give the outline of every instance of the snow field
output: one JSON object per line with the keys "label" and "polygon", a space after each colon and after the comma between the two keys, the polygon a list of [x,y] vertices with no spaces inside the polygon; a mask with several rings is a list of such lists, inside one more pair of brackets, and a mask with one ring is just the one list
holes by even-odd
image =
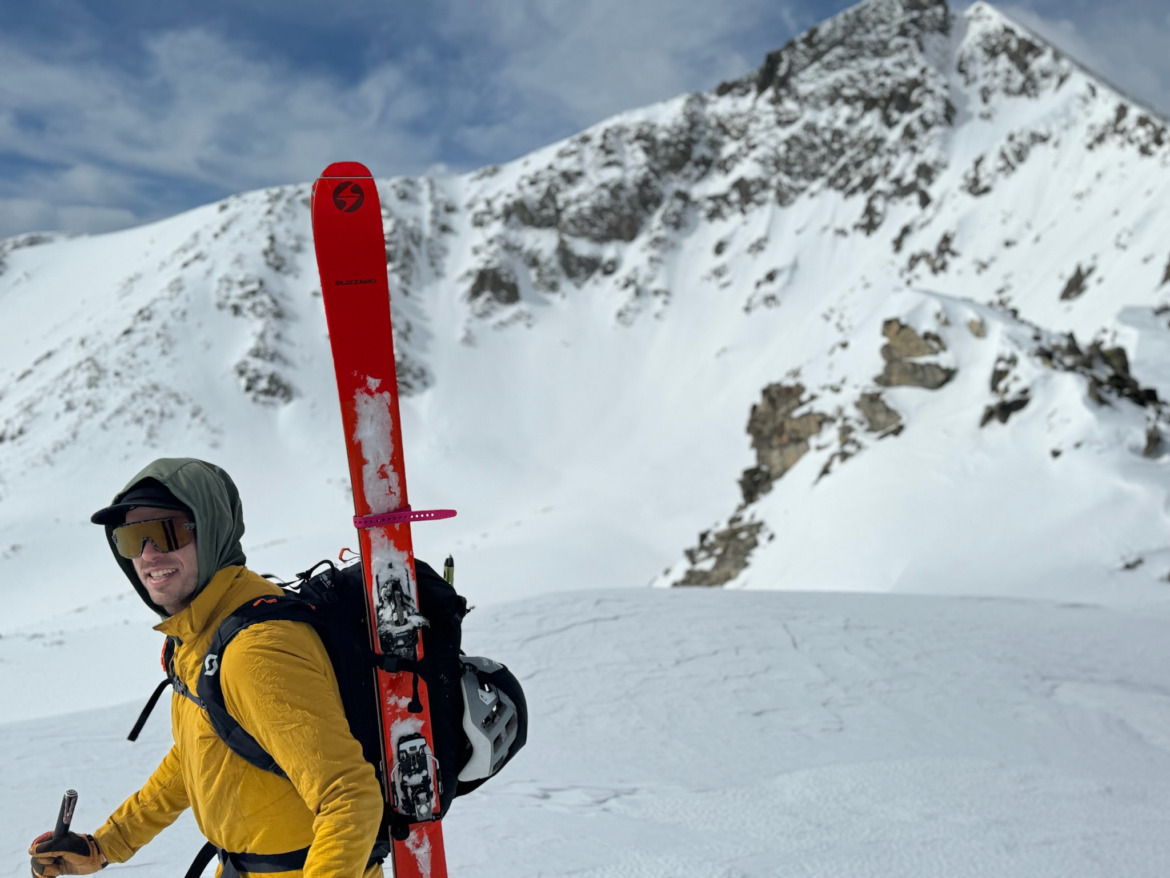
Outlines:
{"label": "snow field", "polygon": [[[1170,693],[1163,670],[1170,665],[1166,612],[1001,599],[754,592],[613,590],[562,594],[479,608],[467,618],[465,645],[509,664],[525,684],[531,715],[529,745],[498,778],[454,805],[444,827],[452,876],[581,875],[597,878],[914,876],[918,878],[1162,876],[1170,865],[1165,805],[1170,799]],[[169,743],[164,709],[134,746],[122,740],[148,691],[132,692],[127,675],[113,673],[108,684],[111,706],[74,714],[62,698],[39,699],[60,714],[0,725],[10,795],[0,800],[0,832],[13,856],[0,875],[26,875],[20,851],[51,820],[64,788],[80,790],[77,828],[93,827],[144,779]],[[119,869],[176,874],[201,842],[186,819]],[[133,658],[111,635],[108,662],[121,671]],[[58,648],[75,651],[92,645],[63,634]],[[54,690],[44,664],[41,693]]]}

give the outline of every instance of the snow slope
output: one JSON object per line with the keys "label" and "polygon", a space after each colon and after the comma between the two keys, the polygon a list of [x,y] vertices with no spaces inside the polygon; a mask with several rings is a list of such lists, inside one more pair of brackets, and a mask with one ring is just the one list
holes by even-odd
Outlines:
{"label": "snow slope", "polygon": [[[562,594],[476,609],[467,620],[466,645],[507,662],[523,679],[532,713],[529,745],[496,780],[455,804],[445,824],[451,876],[579,876],[602,878],[840,876],[941,878],[1162,877],[1170,866],[1165,804],[1170,800],[1170,695],[1163,670],[1170,665],[1166,610],[1130,610],[1004,599],[629,589]],[[121,672],[134,658],[112,637],[106,659],[111,668],[106,707],[73,714],[48,675],[42,676],[41,718],[0,724],[8,794],[0,799],[0,844],[11,853],[0,875],[27,875],[20,849],[52,820],[63,789],[80,790],[76,827],[93,827],[140,783],[169,745],[165,713],[153,718],[139,744],[123,741],[142,701]],[[117,871],[180,875],[201,840],[186,819]],[[57,648],[78,654],[86,645],[67,636]]]}

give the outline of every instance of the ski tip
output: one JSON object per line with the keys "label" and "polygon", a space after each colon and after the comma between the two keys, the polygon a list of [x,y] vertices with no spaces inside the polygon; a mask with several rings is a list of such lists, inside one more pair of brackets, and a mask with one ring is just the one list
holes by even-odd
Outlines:
{"label": "ski tip", "polygon": [[346,178],[351,179],[357,177],[372,177],[371,173],[365,165],[358,162],[337,162],[329,165],[320,175],[321,178]]}

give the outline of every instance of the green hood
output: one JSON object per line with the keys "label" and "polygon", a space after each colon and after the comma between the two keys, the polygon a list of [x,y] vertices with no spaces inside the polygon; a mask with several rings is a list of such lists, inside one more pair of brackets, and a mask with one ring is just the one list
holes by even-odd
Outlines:
{"label": "green hood", "polygon": [[[129,490],[144,480],[153,479],[161,483],[194,512],[198,574],[197,595],[203,590],[218,571],[226,567],[245,564],[246,560],[240,541],[245,529],[238,490],[229,475],[218,466],[194,458],[162,458],[154,461],[133,477],[115,497],[112,503],[118,503]],[[170,616],[163,608],[153,602],[138,578],[131,560],[121,557],[110,542],[111,549],[118,564],[145,603],[163,618]]]}

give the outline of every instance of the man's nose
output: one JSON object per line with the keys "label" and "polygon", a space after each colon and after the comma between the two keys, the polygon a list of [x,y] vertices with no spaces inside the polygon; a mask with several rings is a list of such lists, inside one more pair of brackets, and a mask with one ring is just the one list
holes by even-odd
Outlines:
{"label": "man's nose", "polygon": [[149,558],[163,554],[150,538],[145,538],[141,555],[144,558]]}

